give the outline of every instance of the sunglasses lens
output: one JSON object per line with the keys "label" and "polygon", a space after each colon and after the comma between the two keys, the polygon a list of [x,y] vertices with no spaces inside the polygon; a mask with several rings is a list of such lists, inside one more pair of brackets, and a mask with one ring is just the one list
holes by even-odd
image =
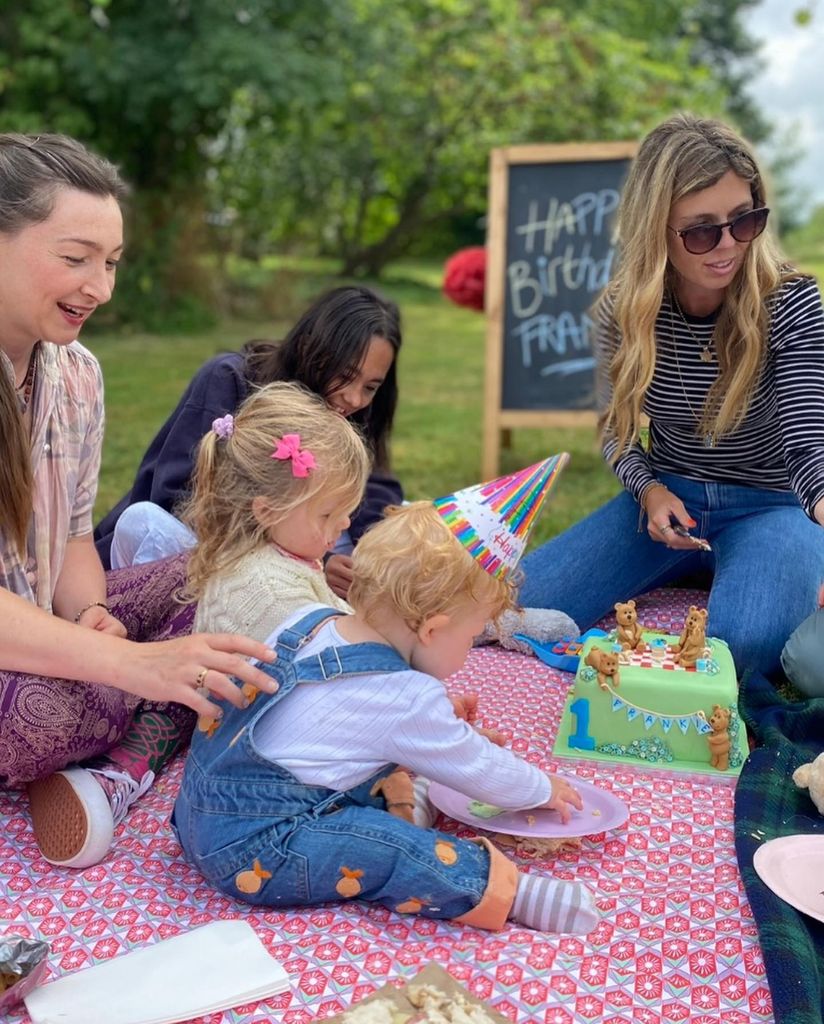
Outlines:
{"label": "sunglasses lens", "polygon": [[748,242],[759,236],[765,229],[769,212],[769,208],[761,208],[746,213],[735,219],[730,226],[730,232],[735,240],[741,242]]}
{"label": "sunglasses lens", "polygon": [[723,229],[717,225],[699,225],[680,232],[685,249],[692,254],[705,254],[717,246],[721,239]]}
{"label": "sunglasses lens", "polygon": [[739,242],[749,242],[759,236],[765,229],[770,208],[765,207],[744,213],[726,225],[698,225],[680,232],[685,249],[691,254],[700,255],[711,251],[720,243],[724,227],[728,225],[733,239]]}

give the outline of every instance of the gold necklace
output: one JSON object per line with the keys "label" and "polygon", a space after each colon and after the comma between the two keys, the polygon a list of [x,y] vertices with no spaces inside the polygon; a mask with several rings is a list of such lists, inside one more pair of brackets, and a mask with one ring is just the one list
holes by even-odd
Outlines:
{"label": "gold necklace", "polygon": [[[687,393],[682,374],[678,352],[678,346],[675,335],[675,319],[673,313],[673,304],[678,305],[673,292],[670,308],[671,338],[678,376],[683,396],[689,410],[696,422],[696,429],[700,426],[702,416],[697,413]],[[715,448],[716,438],[713,431],[707,431],[702,438],[702,445],[706,448]],[[709,359],[704,359],[702,353],[702,362],[713,362],[711,353]],[[683,314],[678,306],[679,313],[683,321]]]}
{"label": "gold necklace", "polygon": [[715,357],[712,348],[712,337],[708,343],[702,343],[695,334],[681,307],[674,290],[672,291],[672,302],[679,315],[680,319],[690,336],[695,342],[700,349],[699,357],[703,362],[708,363],[713,362]]}

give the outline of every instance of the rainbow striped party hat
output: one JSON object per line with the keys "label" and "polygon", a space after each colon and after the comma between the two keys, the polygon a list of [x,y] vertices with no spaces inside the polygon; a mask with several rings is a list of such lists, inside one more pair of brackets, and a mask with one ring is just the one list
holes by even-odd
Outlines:
{"label": "rainbow striped party hat", "polygon": [[560,453],[515,473],[473,486],[434,500],[433,504],[452,532],[468,552],[492,576],[503,577],[516,567],[523,553],[531,530],[545,500],[569,458],[568,453]]}

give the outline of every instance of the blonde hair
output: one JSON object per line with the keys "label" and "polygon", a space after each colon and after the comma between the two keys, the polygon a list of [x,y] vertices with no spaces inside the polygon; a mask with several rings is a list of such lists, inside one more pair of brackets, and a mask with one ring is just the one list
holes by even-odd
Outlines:
{"label": "blonde hair", "polygon": [[[181,515],[199,539],[188,562],[185,600],[197,600],[203,593],[210,578],[221,573],[268,540],[268,529],[297,509],[320,498],[337,498],[345,509],[352,510],[359,504],[370,469],[370,456],[357,430],[319,397],[292,383],[275,382],[251,393],[234,416],[233,433],[225,439],[212,430],[202,439],[198,453],[192,494]],[[294,476],[292,460],[271,457],[278,443],[286,434],[299,434],[301,450],[311,452],[317,466],[304,477]],[[267,510],[266,525],[259,521],[252,504],[259,498],[265,499]]]}
{"label": "blonde hair", "polygon": [[[602,437],[617,440],[614,462],[637,440],[644,398],[654,375],[656,359],[655,324],[666,293],[674,290],[675,274],[668,260],[668,225],[672,206],[681,199],[715,185],[730,170],[749,185],[755,209],[766,205],[765,187],[753,153],[745,141],[724,123],[681,113],[662,123],[645,137],[630,170],[623,192],[618,215],[618,233],[621,249],[617,272],[599,303],[601,316],[607,314],[612,303],[611,324],[618,347],[606,370],[611,381],[611,399],[600,421]],[[767,230],[749,244],[741,268],[726,291],[712,337],[720,371],[709,392],[698,427],[699,434],[726,435],[737,428],[745,416],[766,356],[769,316],[767,299],[782,282],[798,275],[789,269]]]}
{"label": "blonde hair", "polygon": [[510,577],[499,579],[488,574],[457,540],[431,503],[421,501],[388,509],[384,519],[371,528],[360,540],[353,555],[353,578],[347,600],[368,621],[378,612],[388,607],[412,629],[418,629],[425,620],[439,614],[453,614],[472,602],[489,605],[492,619],[515,605],[515,581]]}

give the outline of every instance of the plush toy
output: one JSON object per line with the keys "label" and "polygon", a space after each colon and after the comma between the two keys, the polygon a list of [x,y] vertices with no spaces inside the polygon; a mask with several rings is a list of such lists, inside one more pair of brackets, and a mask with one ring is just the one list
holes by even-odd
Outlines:
{"label": "plush toy", "polygon": [[716,703],[713,707],[713,712],[709,719],[709,723],[713,731],[706,737],[710,750],[710,765],[720,771],[726,771],[729,766],[729,753],[731,745],[728,729],[730,718],[730,712],[728,708],[723,708]]}
{"label": "plush toy", "polygon": [[820,753],[812,762],[802,765],[794,771],[792,778],[797,787],[808,789],[811,798],[819,813],[824,815],[824,753]]}
{"label": "plush toy", "polygon": [[617,640],[625,650],[636,650],[642,642],[642,627],[638,620],[635,600],[630,600],[624,603],[619,602],[614,605],[617,625]]}
{"label": "plush toy", "polygon": [[702,657],[706,644],[706,632],[707,610],[691,605],[682,630],[673,660],[678,664],[688,667],[694,665],[697,660]]}
{"label": "plush toy", "polygon": [[495,623],[488,623],[483,632],[476,641],[477,645],[496,643],[508,650],[513,650],[526,654],[534,654],[533,648],[524,641],[515,638],[515,634],[522,634],[540,642],[555,641],[579,635],[579,629],[575,622],[563,612],[551,609],[533,608],[523,608],[517,610],[504,612]]}
{"label": "plush toy", "polygon": [[370,789],[371,796],[382,796],[386,803],[386,811],[414,825],[414,812],[415,802],[412,779],[408,773],[402,769],[398,769],[377,781]]}
{"label": "plush toy", "polygon": [[606,690],[610,681],[615,688],[619,685],[618,664],[618,654],[606,651],[594,646],[585,659],[585,663],[595,669],[597,673],[598,684],[602,690]]}

